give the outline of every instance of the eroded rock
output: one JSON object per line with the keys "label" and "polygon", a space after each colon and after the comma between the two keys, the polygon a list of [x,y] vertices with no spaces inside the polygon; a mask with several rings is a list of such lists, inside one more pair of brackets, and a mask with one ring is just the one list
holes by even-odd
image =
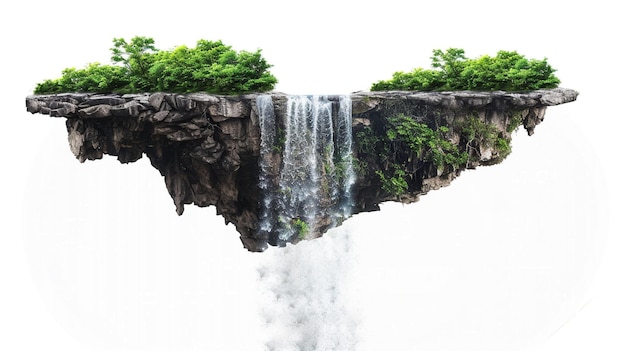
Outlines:
{"label": "eroded rock", "polygon": [[[261,135],[255,94],[240,96],[223,96],[200,93],[186,94],[153,93],[149,94],[68,94],[27,96],[26,103],[27,112],[67,118],[68,141],[72,152],[80,162],[102,158],[104,154],[115,155],[120,162],[134,162],[145,154],[164,177],[166,186],[179,215],[183,213],[185,205],[214,206],[227,223],[233,223],[240,234],[243,246],[252,251],[262,251],[268,244],[268,235],[259,231],[261,192],[258,184],[260,159],[264,159],[270,176],[278,174],[281,167],[280,144],[275,145],[276,152],[261,155]],[[351,214],[379,209],[379,203],[386,201],[414,202],[427,192],[447,185],[464,170],[500,162],[510,151],[500,144],[510,141],[512,131],[521,124],[531,136],[535,127],[544,120],[546,107],[574,101],[579,93],[572,90],[559,88],[525,93],[490,92],[359,92],[351,95],[352,107],[353,157],[359,167],[354,192],[354,207]],[[448,128],[444,138],[468,155],[466,164],[437,166],[426,154],[416,155],[407,145],[395,143],[392,150],[383,148],[390,117],[401,113],[433,129],[443,126]],[[384,190],[382,174],[390,175],[399,167],[405,174],[406,190],[399,195]],[[287,94],[272,93],[276,119],[285,119]],[[471,123],[489,131],[489,135],[470,136]],[[321,236],[322,231],[311,236]]]}

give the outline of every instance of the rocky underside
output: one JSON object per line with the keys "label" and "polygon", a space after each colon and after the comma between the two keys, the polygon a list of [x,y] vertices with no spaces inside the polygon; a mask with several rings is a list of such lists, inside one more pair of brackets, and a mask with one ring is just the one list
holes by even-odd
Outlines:
{"label": "rocky underside", "polygon": [[[36,95],[25,98],[28,112],[66,118],[70,149],[80,162],[99,159],[106,154],[116,156],[121,163],[133,162],[146,155],[163,176],[179,215],[183,213],[185,205],[214,206],[227,223],[234,223],[244,245],[250,251],[262,251],[269,245],[283,244],[259,230],[259,220],[262,209],[262,193],[259,186],[260,158],[264,158],[276,169],[280,169],[282,157],[279,151],[262,154],[259,114],[256,94],[237,96],[220,96],[201,93],[187,94],[152,93],[127,95],[70,93],[55,95]],[[573,90],[558,88],[524,93],[490,92],[361,92],[351,94],[352,108],[353,162],[356,175],[351,214],[379,209],[379,204],[386,201],[413,202],[427,192],[447,185],[464,170],[501,162],[510,152],[511,133],[522,125],[530,136],[544,117],[547,107],[575,101],[578,93]],[[279,129],[285,119],[288,94],[270,93]],[[426,134],[405,133],[406,127],[415,123],[429,128]],[[330,226],[321,224],[307,238],[321,236]],[[430,139],[422,144],[415,145],[426,136]],[[303,238],[296,236],[288,241],[297,242]]]}

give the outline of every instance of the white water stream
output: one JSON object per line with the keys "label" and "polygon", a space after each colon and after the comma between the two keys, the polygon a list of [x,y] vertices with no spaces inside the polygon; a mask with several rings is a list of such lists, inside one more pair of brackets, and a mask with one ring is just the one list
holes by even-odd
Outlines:
{"label": "white water stream", "polygon": [[[283,121],[278,122],[271,96],[263,95],[256,98],[261,130],[260,184],[263,194],[260,230],[277,237],[277,243],[282,244],[297,236],[303,239],[307,237],[307,231],[325,226],[321,221],[330,219],[330,227],[336,226],[351,214],[352,199],[351,190],[356,178],[352,166],[351,99],[345,95],[332,99],[326,96],[289,96]],[[272,155],[282,151],[279,175],[273,177],[269,174],[275,160]]]}

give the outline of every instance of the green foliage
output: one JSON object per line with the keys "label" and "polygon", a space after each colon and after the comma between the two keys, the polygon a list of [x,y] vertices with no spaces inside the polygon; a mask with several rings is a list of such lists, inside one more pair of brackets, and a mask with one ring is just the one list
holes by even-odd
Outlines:
{"label": "green foliage", "polygon": [[371,91],[394,90],[437,91],[460,90],[468,90],[491,91],[497,90],[512,91],[523,91],[553,88],[557,87],[560,81],[554,74],[555,70],[548,64],[546,59],[540,60],[526,58],[515,51],[499,51],[495,57],[485,55],[476,59],[467,59],[463,49],[451,48],[446,51],[435,49],[431,58],[431,71],[419,68],[407,73],[403,72],[395,72],[391,80],[375,82],[371,87]]}
{"label": "green foliage", "polygon": [[279,127],[278,126],[277,132],[277,136],[275,140],[275,144],[272,147],[273,152],[281,154],[283,150],[286,142],[286,132],[283,128]]}
{"label": "green foliage", "polygon": [[475,141],[486,144],[488,146],[493,146],[496,141],[498,136],[497,134],[498,132],[495,126],[482,121],[476,117],[470,117],[459,123],[460,130],[462,135],[464,136],[468,143]]}
{"label": "green foliage", "polygon": [[509,122],[506,129],[508,133],[512,133],[514,131],[520,126],[521,126],[523,122],[523,118],[522,113],[521,111],[514,111],[511,115]]}
{"label": "green foliage", "polygon": [[431,64],[433,68],[439,69],[445,79],[444,78],[445,83],[453,81],[458,81],[467,63],[464,51],[463,49],[451,48],[444,52],[439,49],[433,50],[433,55],[431,58]]}
{"label": "green foliage", "polygon": [[400,114],[389,119],[390,127],[387,131],[387,136],[390,141],[400,141],[406,143],[413,152],[425,160],[433,163],[437,168],[441,169],[446,166],[450,166],[454,168],[458,168],[467,162],[467,153],[459,151],[455,144],[449,141],[445,136],[449,131],[448,127],[442,126],[434,130],[429,127],[425,124],[419,123],[414,119],[408,116]]}
{"label": "green foliage", "polygon": [[401,72],[395,72],[391,80],[377,82],[372,85],[371,90],[374,91],[397,90],[406,90],[425,91],[436,90],[444,85],[441,75],[436,71],[418,68],[409,73]]}
{"label": "green foliage", "polygon": [[154,39],[140,36],[136,36],[128,43],[124,38],[114,38],[113,41],[114,46],[110,50],[112,54],[111,60],[116,63],[122,63],[129,68],[133,70],[141,70],[145,71],[149,65],[146,65],[145,59],[146,59],[148,53],[157,51],[154,45]]}
{"label": "green foliage", "polygon": [[[433,129],[409,116],[399,114],[388,118],[384,134],[377,138],[370,129],[366,129],[356,135],[358,153],[374,154],[374,150],[378,151],[379,159],[391,165],[386,169],[373,172],[379,177],[382,190],[389,194],[398,196],[409,190],[409,181],[413,175],[407,173],[409,169],[412,169],[411,160],[417,160],[421,163],[431,163],[439,170],[450,169],[454,170],[462,167],[467,163],[468,153],[459,149],[448,137],[450,130],[444,126]],[[393,144],[400,144],[399,153],[393,150]]]}
{"label": "green foliage", "polygon": [[37,85],[35,94],[46,94],[66,92],[141,92],[160,91],[182,93],[198,92],[202,91],[217,94],[239,94],[251,92],[271,91],[278,80],[267,70],[271,67],[261,55],[260,49],[255,52],[241,51],[237,52],[219,41],[198,40],[195,48],[181,46],[169,51],[160,51],[155,48],[153,38],[135,37],[129,42],[121,38],[113,38],[111,61],[118,66],[104,66],[92,63],[83,69],[68,68],[63,71],[62,77],[54,80],[47,80]]}
{"label": "green foliage", "polygon": [[[478,145],[482,144],[489,147],[495,147],[501,157],[504,158],[510,154],[512,150],[510,144],[510,140],[502,136],[502,135],[494,125],[482,121],[476,117],[471,117],[458,124],[462,136],[466,142],[467,148],[469,148],[473,145]],[[513,116],[511,124],[515,125],[519,120],[521,124],[521,113],[519,117]]]}
{"label": "green foliage", "polygon": [[379,177],[381,182],[381,186],[382,190],[393,195],[399,196],[408,190],[408,184],[405,178],[407,173],[404,170],[400,169],[398,165],[394,165],[394,172],[389,178],[380,170],[376,171],[376,173]]}
{"label": "green foliage", "polygon": [[296,219],[292,219],[291,224],[292,227],[298,235],[298,238],[301,240],[306,239],[306,235],[308,234],[310,229],[308,223],[303,220],[299,218],[294,218]]}
{"label": "green foliage", "polygon": [[512,150],[509,140],[508,140],[504,138],[498,137],[496,141],[496,142],[495,146],[498,151],[499,155],[503,158],[507,157],[511,152]]}
{"label": "green foliage", "polygon": [[370,154],[374,154],[379,141],[373,131],[370,127],[366,127],[361,131],[357,132],[355,139],[357,150],[360,153]]}
{"label": "green foliage", "polygon": [[369,169],[368,164],[365,160],[358,159],[355,157],[353,160],[353,168],[358,178],[365,178],[368,174]]}
{"label": "green foliage", "polygon": [[267,71],[271,66],[261,57],[260,50],[253,53],[243,51],[238,53],[223,45],[221,41],[215,42],[201,40],[193,50],[182,45],[170,52],[162,52],[158,54],[149,72],[150,79],[159,91],[187,92],[202,91],[213,93],[237,94],[243,92],[271,90],[278,80]]}
{"label": "green foliage", "polygon": [[112,52],[111,61],[115,63],[122,63],[127,71],[129,82],[128,91],[143,91],[150,90],[150,81],[148,78],[148,71],[153,63],[157,50],[154,45],[154,40],[151,38],[136,36],[128,43],[124,38],[114,38],[113,41],[114,46],[109,50]]}
{"label": "green foliage", "polygon": [[468,155],[467,152],[461,152],[452,142],[445,138],[445,134],[449,131],[447,127],[442,126],[438,128],[434,137],[427,142],[429,149],[429,158],[438,169],[442,169],[446,166],[450,166],[454,169],[457,169],[466,164],[468,159]]}
{"label": "green foliage", "polygon": [[61,78],[53,80],[47,80],[39,84],[35,90],[35,94],[42,94],[59,93],[75,91],[106,92],[124,88],[129,83],[126,71],[123,67],[102,65],[98,63],[91,63],[83,69],[69,68],[64,69]]}

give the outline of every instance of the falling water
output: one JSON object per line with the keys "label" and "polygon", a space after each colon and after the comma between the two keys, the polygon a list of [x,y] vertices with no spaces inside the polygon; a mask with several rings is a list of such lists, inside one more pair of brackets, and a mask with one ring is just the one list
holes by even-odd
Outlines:
{"label": "falling water", "polygon": [[[296,239],[304,239],[338,225],[351,214],[352,200],[351,192],[355,179],[352,162],[352,140],[351,101],[348,96],[333,97],[323,96],[288,96],[285,115],[277,118],[271,96],[263,95],[257,98],[257,106],[261,129],[260,187],[263,193],[260,231],[268,234],[270,241],[279,245]],[[280,170],[275,172],[277,160],[280,160]]]}
{"label": "falling water", "polygon": [[[258,96],[256,101],[261,133],[260,188],[262,192],[259,237],[267,236],[271,244],[282,245],[295,239],[314,237],[339,224],[352,213],[352,189],[355,179],[352,162],[352,130],[351,101],[349,97],[305,96],[290,96],[279,109],[274,106],[271,95]],[[344,295],[351,258],[350,236],[339,230],[332,239],[311,241],[264,254],[265,262],[258,267],[261,296],[265,299],[261,304],[261,316],[266,324],[266,350],[274,351],[297,350],[355,350],[358,321]]]}
{"label": "falling water", "polygon": [[342,218],[348,218],[351,214],[353,203],[352,192],[352,188],[356,180],[356,175],[353,166],[352,139],[352,103],[349,96],[340,96],[340,106],[338,114],[337,131],[337,138],[338,152],[341,168],[339,174],[340,179],[342,179],[341,188],[340,208],[342,209]]}
{"label": "falling water", "polygon": [[259,185],[263,195],[262,202],[262,206],[260,216],[260,231],[265,232],[271,232],[272,228],[271,208],[274,208],[276,194],[272,185],[272,181],[268,176],[271,172],[271,160],[274,154],[274,148],[276,144],[276,124],[272,99],[270,95],[259,95],[256,100],[259,117],[261,133],[261,152]]}
{"label": "falling water", "polygon": [[354,257],[352,237],[345,227],[335,229],[333,235],[278,249],[270,249],[259,258],[258,275],[258,299],[259,317],[262,322],[265,346],[264,351],[304,351],[357,350],[361,320],[357,307],[350,298],[353,292],[351,290]]}

